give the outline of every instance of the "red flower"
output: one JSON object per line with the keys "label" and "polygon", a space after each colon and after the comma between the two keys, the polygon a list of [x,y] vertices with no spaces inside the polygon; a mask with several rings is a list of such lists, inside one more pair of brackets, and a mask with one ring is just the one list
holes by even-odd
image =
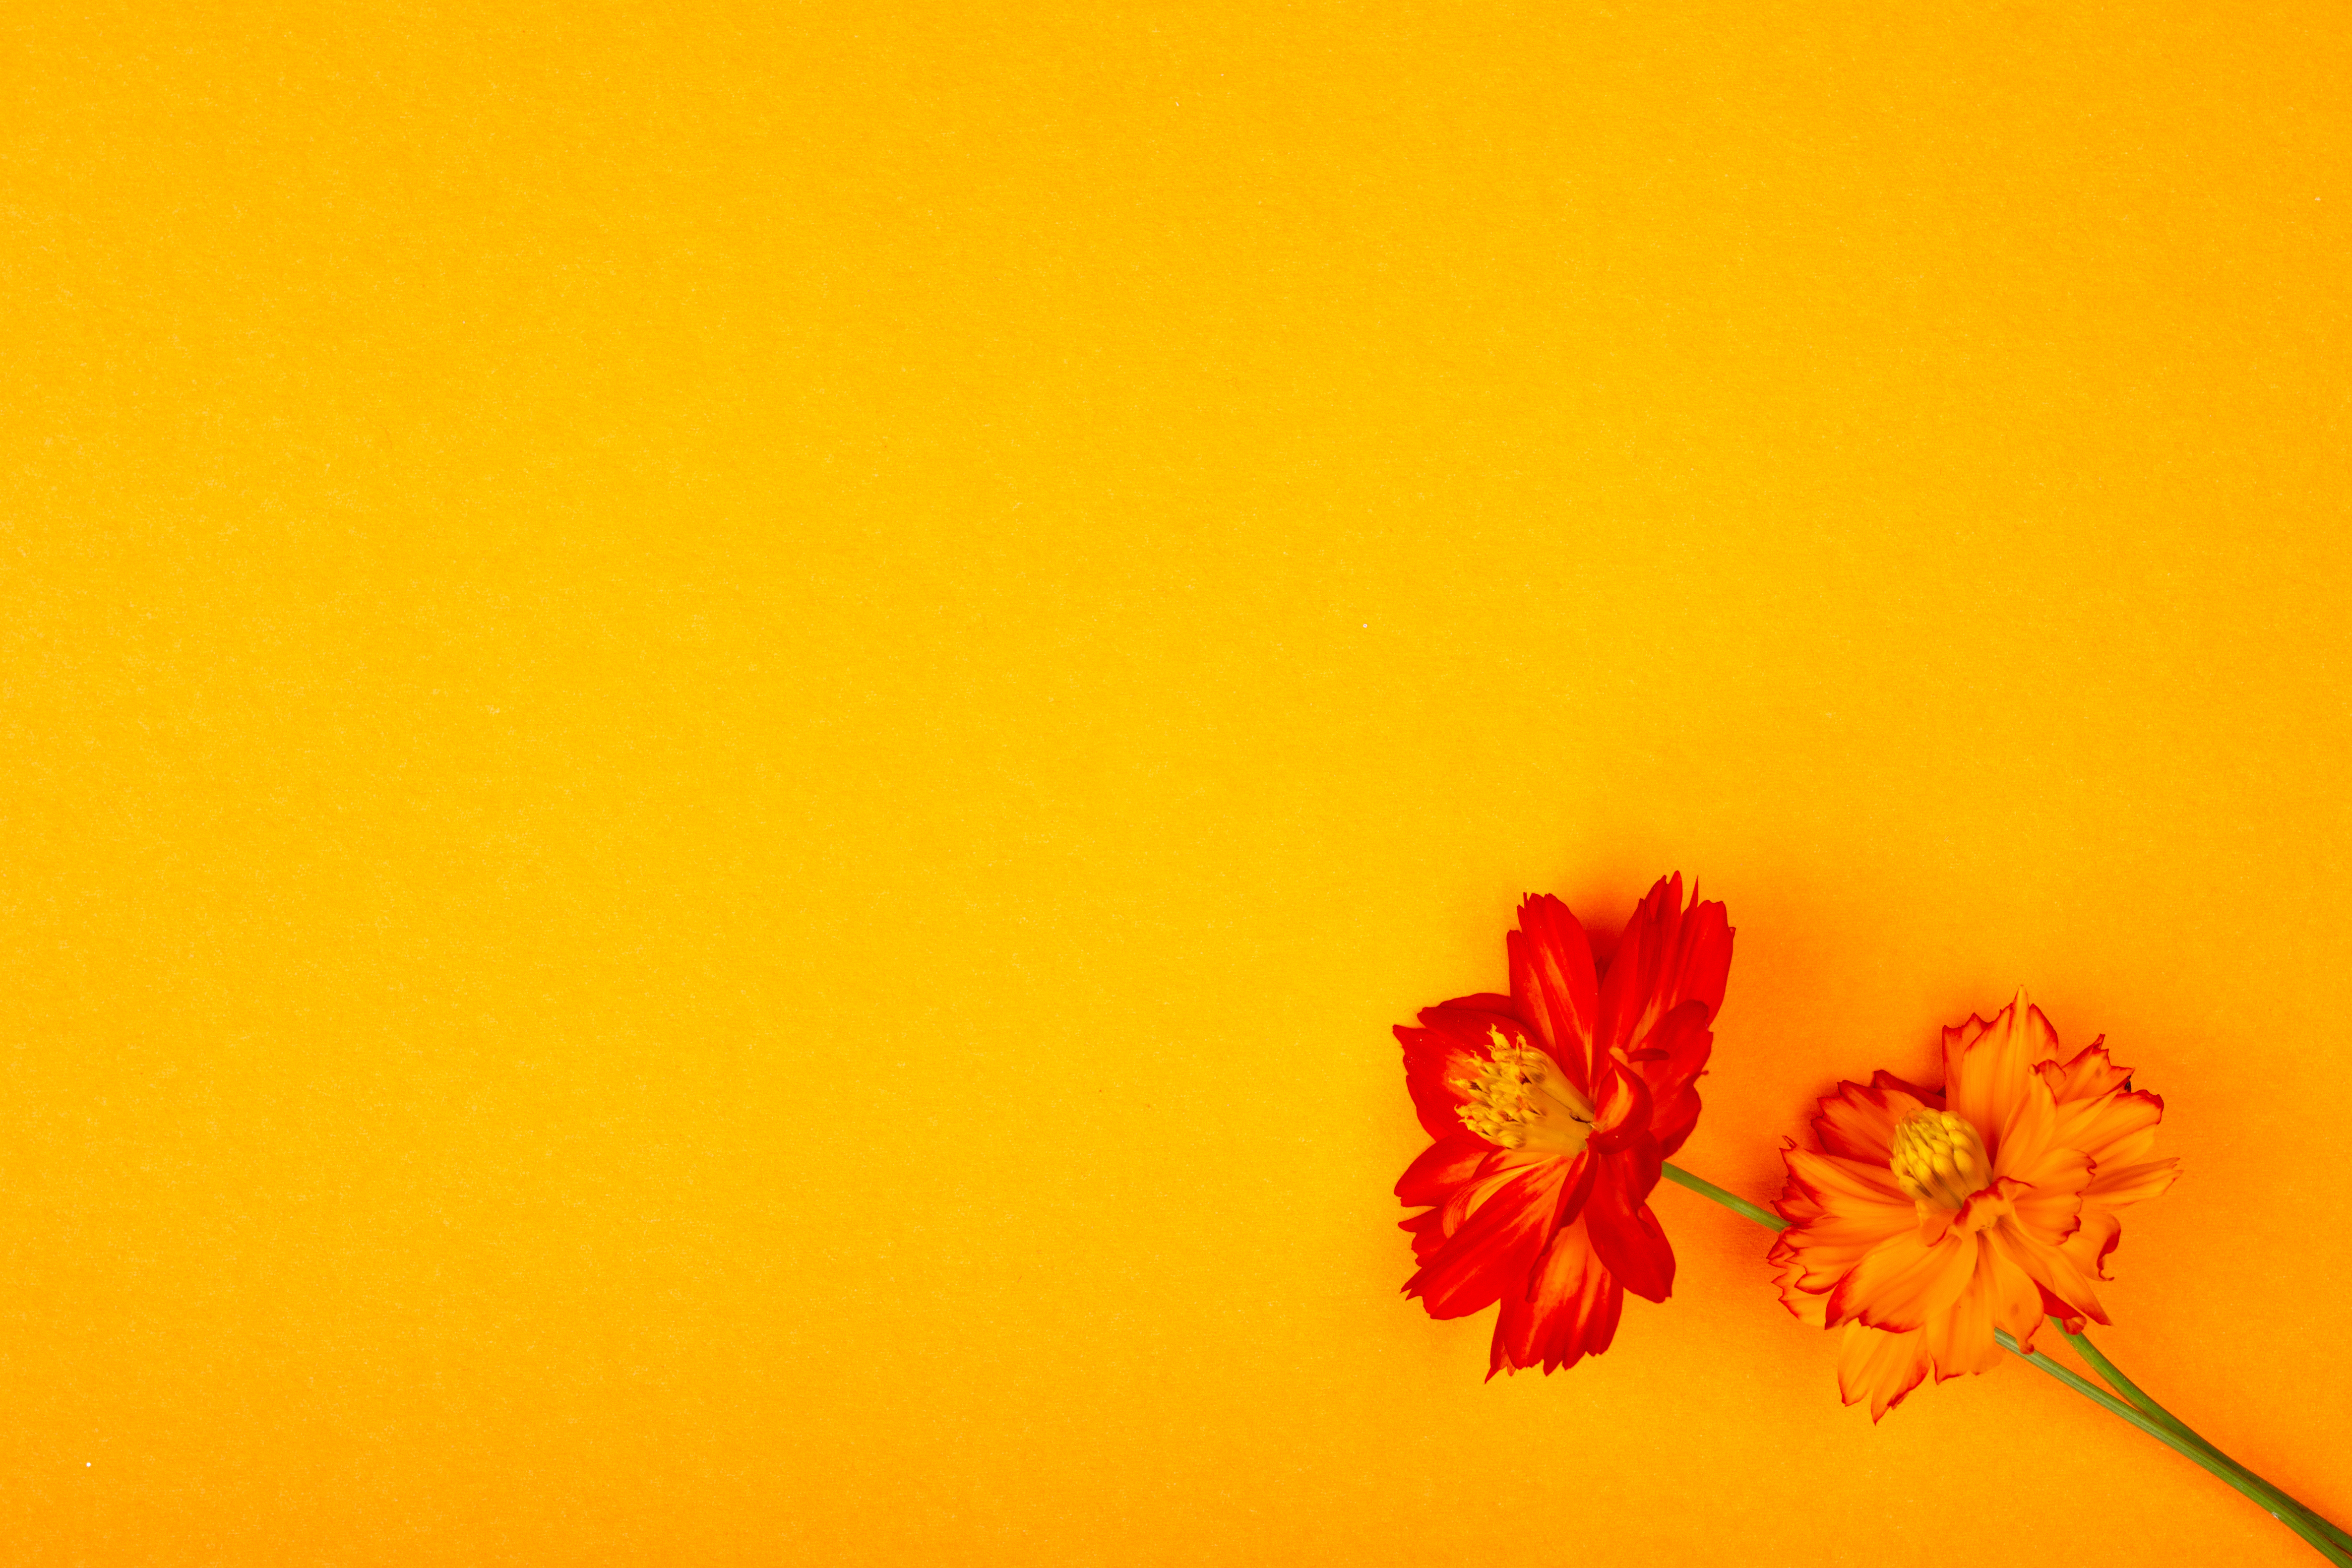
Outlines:
{"label": "red flower", "polygon": [[1711,1020],[1722,998],[1734,936],[1720,903],[1684,904],[1680,874],[1657,882],[1615,944],[1594,944],[1563,903],[1549,894],[1526,900],[1507,943],[1512,995],[1469,995],[1421,1012],[1419,1028],[1398,1027],[1410,1089],[1423,1125],[1436,1141],[1406,1170],[1395,1191],[1407,1207],[1434,1206],[1406,1222],[1421,1268],[1404,1288],[1436,1319],[1459,1318],[1501,1301],[1488,1373],[1542,1365],[1547,1374],[1609,1347],[1626,1289],[1655,1301],[1669,1295],[1675,1264],[1670,1246],[1645,1201],[1665,1161],[1691,1134],[1701,1108],[1694,1087],[1712,1049]]}

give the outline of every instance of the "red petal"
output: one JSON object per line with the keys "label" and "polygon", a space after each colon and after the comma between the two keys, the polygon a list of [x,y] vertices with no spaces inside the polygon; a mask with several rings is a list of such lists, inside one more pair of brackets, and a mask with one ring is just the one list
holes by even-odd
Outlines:
{"label": "red petal", "polygon": [[1527,1292],[1504,1297],[1490,1354],[1490,1372],[1541,1366],[1547,1374],[1573,1365],[1585,1354],[1599,1354],[1610,1346],[1621,1315],[1623,1289],[1593,1253],[1585,1227],[1580,1221],[1559,1230],[1531,1275]]}
{"label": "red petal", "polygon": [[1399,1223],[1399,1228],[1411,1233],[1416,1263],[1424,1262],[1443,1245],[1445,1239],[1443,1228],[1444,1212],[1440,1209],[1432,1208]]}
{"label": "red petal", "polygon": [[1597,1054],[1612,1047],[1630,1051],[1643,1048],[1661,1018],[1687,1000],[1702,1002],[1710,1019],[1721,1005],[1734,937],[1720,903],[1696,904],[1684,910],[1682,881],[1678,873],[1655,883],[1635,911],[1601,977],[1600,1016],[1594,1037]]}
{"label": "red petal", "polygon": [[1507,935],[1507,943],[1514,998],[1521,1014],[1533,1022],[1548,1050],[1582,1092],[1591,1082],[1590,1044],[1596,1006],[1596,977],[1590,946],[1582,926],[1559,898],[1543,895],[1526,899],[1518,913],[1519,929]]}
{"label": "red petal", "polygon": [[1631,1291],[1654,1301],[1663,1301],[1670,1295],[1675,1265],[1672,1249],[1652,1210],[1629,1191],[1630,1184],[1618,1178],[1613,1163],[1601,1173],[1582,1214],[1594,1250],[1604,1266]]}
{"label": "red petal", "polygon": [[1653,1031],[1644,1052],[1656,1051],[1656,1060],[1642,1061],[1640,1069],[1654,1098],[1649,1124],[1665,1155],[1671,1157],[1694,1129],[1702,1106],[1695,1084],[1711,1053],[1713,1039],[1703,1003],[1695,998],[1674,1009]]}
{"label": "red petal", "polygon": [[2087,1325],[2088,1320],[2070,1304],[2053,1295],[2047,1288],[2037,1283],[2033,1286],[2039,1295],[2043,1315],[2060,1319],[2064,1332],[2071,1334],[2080,1334]]}
{"label": "red petal", "polygon": [[1495,1303],[1507,1290],[1523,1290],[1528,1270],[1556,1226],[1558,1201],[1571,1161],[1551,1158],[1519,1169],[1460,1224],[1406,1285],[1405,1294],[1421,1297],[1431,1316],[1443,1319],[1463,1316]]}
{"label": "red petal", "polygon": [[1597,1103],[1589,1147],[1601,1154],[1613,1153],[1650,1138],[1652,1100],[1647,1083],[1633,1069],[1612,1060],[1604,1061],[1595,1093]]}
{"label": "red petal", "polygon": [[1475,1079],[1479,1067],[1491,1060],[1490,1031],[1498,1029],[1515,1043],[1528,1040],[1528,1029],[1513,1016],[1450,1007],[1424,1009],[1419,1016],[1422,1027],[1395,1026],[1393,1032],[1402,1045],[1409,1091],[1424,1130],[1434,1139],[1442,1139],[1464,1129],[1457,1110],[1468,1097],[1454,1085],[1454,1081]]}
{"label": "red petal", "polygon": [[1456,1186],[1473,1178],[1485,1159],[1495,1152],[1496,1146],[1457,1124],[1455,1131],[1434,1143],[1412,1162],[1396,1185],[1395,1192],[1401,1202],[1409,1207],[1444,1204]]}

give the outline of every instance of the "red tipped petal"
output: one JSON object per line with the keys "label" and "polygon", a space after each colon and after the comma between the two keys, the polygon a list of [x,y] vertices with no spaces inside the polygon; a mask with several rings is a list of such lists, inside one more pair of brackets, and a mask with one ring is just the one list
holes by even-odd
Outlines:
{"label": "red tipped petal", "polygon": [[2054,1099],[2062,1104],[2079,1100],[2095,1100],[2121,1087],[2130,1080],[2131,1070],[2113,1064],[2101,1039],[2062,1065],[2054,1060],[2040,1063],[2036,1069],[2052,1089]]}
{"label": "red tipped petal", "polygon": [[2094,1174],[2083,1195],[2086,1207],[2094,1204],[2112,1209],[2160,1196],[2179,1178],[2178,1158],[2169,1157],[2134,1166],[2114,1167],[2101,1166]]}
{"label": "red tipped petal", "polygon": [[1897,1405],[1925,1378],[1931,1364],[1924,1332],[1893,1333],[1870,1328],[1857,1322],[1848,1326],[1841,1350],[1838,1372],[1842,1398],[1848,1406],[1868,1400],[1874,1424]]}
{"label": "red tipped petal", "polygon": [[1832,1324],[1857,1318],[1874,1327],[1903,1332],[1922,1328],[1950,1307],[1973,1276],[1976,1249],[1958,1236],[1948,1234],[1933,1247],[1921,1244],[1915,1228],[1900,1232],[1864,1253],[1832,1289],[1826,1311]]}
{"label": "red tipped petal", "polygon": [[1990,1020],[1971,1019],[1956,1042],[1951,1030],[1946,1030],[1946,1085],[1951,1109],[1973,1124],[1998,1162],[2011,1124],[2024,1108],[2030,1087],[2042,1088],[2036,1064],[2056,1058],[2058,1039],[2040,1009],[2026,1001],[2021,994]]}
{"label": "red tipped petal", "polygon": [[1883,1071],[1871,1086],[1842,1082],[1835,1095],[1822,1098],[1812,1124],[1826,1153],[1884,1167],[1890,1162],[1893,1131],[1906,1117],[1922,1110],[1940,1109],[1940,1095],[1935,1103]]}
{"label": "red tipped petal", "polygon": [[2110,1322],[2099,1302],[2091,1274],[2063,1251],[2036,1240],[2018,1225],[2001,1224],[1986,1232],[2002,1255],[2053,1297],[2070,1304],[2071,1315],[2081,1314],[2103,1324]]}

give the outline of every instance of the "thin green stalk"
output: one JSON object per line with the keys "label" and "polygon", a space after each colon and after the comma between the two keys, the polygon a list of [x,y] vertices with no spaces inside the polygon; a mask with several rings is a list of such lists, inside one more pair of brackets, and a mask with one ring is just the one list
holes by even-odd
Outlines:
{"label": "thin green stalk", "polygon": [[2153,1418],[2180,1434],[2238,1472],[2261,1482],[2324,1531],[2338,1549],[2352,1553],[2352,1534],[2339,1528],[2310,1507],[2259,1477],[2220,1449],[2157,1402],[2116,1367],[2085,1335],[2066,1332],[2062,1320],[2052,1320],[2076,1351],[2120,1396]]}
{"label": "thin green stalk", "polygon": [[1670,1163],[1662,1167],[1664,1177],[1696,1192],[1756,1222],[1776,1230],[1785,1229],[1790,1222]]}
{"label": "thin green stalk", "polygon": [[2275,1489],[2174,1427],[2162,1424],[2047,1357],[2021,1347],[2005,1330],[1995,1333],[2004,1348],[2183,1455],[2252,1500],[2305,1540],[2331,1563],[2352,1568],[2352,1553],[2336,1544],[2320,1521]]}
{"label": "thin green stalk", "polygon": [[[2022,1347],[2006,1331],[1996,1331],[2001,1346],[2180,1454],[2256,1502],[2338,1568],[2352,1568],[2352,1540],[2314,1511],[2221,1453],[2151,1400],[2078,1335],[2068,1335],[2089,1362],[2135,1403],[2111,1394],[2045,1356]],[[1668,1179],[1776,1231],[1787,1228],[1788,1221],[1669,1163],[1662,1173]]]}

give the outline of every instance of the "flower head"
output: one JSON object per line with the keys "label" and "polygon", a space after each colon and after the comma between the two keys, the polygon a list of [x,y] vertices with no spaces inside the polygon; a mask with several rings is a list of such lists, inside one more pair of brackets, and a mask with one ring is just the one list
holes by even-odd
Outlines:
{"label": "flower head", "polygon": [[1512,993],[1469,995],[1419,1013],[1419,1028],[1398,1027],[1411,1095],[1433,1144],[1405,1172],[1395,1191],[1407,1207],[1432,1206],[1404,1222],[1421,1266],[1404,1289],[1438,1319],[1464,1316],[1500,1301],[1488,1373],[1540,1365],[1548,1373],[1608,1348],[1626,1290],[1662,1301],[1672,1289],[1674,1253],[1645,1201],[1664,1160],[1689,1136],[1701,1109],[1695,1086],[1712,1048],[1711,1021],[1723,995],[1733,940],[1721,903],[1684,904],[1680,874],[1657,882],[1614,944],[1595,944],[1559,899],[1528,897],[1507,941]]}
{"label": "flower head", "polygon": [[2108,1322],[2095,1289],[2119,1239],[2118,1210],[2165,1190],[2177,1176],[2175,1159],[2153,1157],[2162,1100],[2130,1087],[2130,1070],[2114,1065],[2100,1040],[2063,1061],[2049,1019],[2021,994],[1990,1020],[1975,1017],[1943,1032],[1944,1089],[1925,1089],[1879,1071],[1869,1086],[1846,1082],[1819,1103],[1819,1153],[1788,1146],[1789,1187],[1778,1208],[1792,1223],[1772,1249],[1784,1304],[1803,1322],[1846,1329],[1838,1372],[1845,1403],[1870,1400],[1874,1422],[1934,1371],[1938,1381],[1998,1364],[1997,1328],[2028,1346],[2046,1312],[2078,1333],[2086,1319]]}

